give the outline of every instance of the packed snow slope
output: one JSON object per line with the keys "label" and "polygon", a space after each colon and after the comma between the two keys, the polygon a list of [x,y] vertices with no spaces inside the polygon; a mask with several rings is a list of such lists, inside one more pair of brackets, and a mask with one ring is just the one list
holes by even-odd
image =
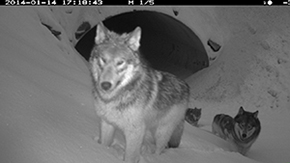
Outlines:
{"label": "packed snow slope", "polygon": [[[290,162],[289,101],[289,88],[290,84],[289,75],[289,13],[280,8],[275,10],[259,9],[227,9],[216,9],[217,17],[224,17],[220,21],[224,29],[228,29],[230,36],[222,54],[212,66],[197,73],[187,80],[192,89],[191,107],[203,107],[199,129],[186,124],[185,131],[180,148],[168,150],[159,156],[144,153],[141,162],[156,163],[165,163],[218,162],[222,163],[231,162],[243,163],[262,162]],[[95,114],[91,92],[91,81],[87,64],[74,49],[63,27],[63,22],[57,21],[56,17],[49,8],[36,7],[32,8],[7,8],[2,7],[0,11],[0,129],[0,163],[110,163],[121,162],[119,158],[121,150],[117,148],[107,148],[97,143],[98,127],[99,119]],[[246,157],[239,154],[226,142],[210,133],[210,127],[214,115],[223,112],[231,115],[235,115],[240,105],[251,111],[260,110],[259,117],[262,124],[262,133]],[[124,140],[121,134],[117,134],[117,143],[124,144]],[[190,11],[190,7],[185,10]]]}

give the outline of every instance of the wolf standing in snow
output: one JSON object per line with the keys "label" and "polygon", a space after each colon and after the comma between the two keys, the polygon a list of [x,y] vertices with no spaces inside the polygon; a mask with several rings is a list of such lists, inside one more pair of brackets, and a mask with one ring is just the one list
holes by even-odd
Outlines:
{"label": "wolf standing in snow", "polygon": [[260,122],[258,118],[258,111],[254,112],[249,112],[244,110],[242,106],[240,108],[237,115],[233,118],[231,116],[223,114],[219,114],[215,116],[212,125],[212,131],[214,134],[218,134],[220,137],[228,141],[237,147],[239,153],[243,154],[244,155],[248,152],[253,143],[255,142],[258,137],[261,130],[261,126]]}
{"label": "wolf standing in snow", "polygon": [[155,154],[161,154],[166,147],[178,147],[180,143],[183,129],[185,114],[188,107],[189,91],[189,87],[184,81],[177,79],[174,75],[152,69],[146,63],[141,57],[139,50],[141,35],[141,28],[137,27],[133,32],[120,35],[108,30],[101,22],[97,27],[95,42],[96,44],[92,51],[90,61],[91,69],[91,73],[93,80],[93,93],[95,101],[95,107],[97,114],[101,119],[100,133],[98,142],[109,147],[113,142],[115,129],[118,128],[124,133],[126,141],[125,155],[123,160],[135,163],[139,162],[140,158],[140,151],[144,137],[146,131],[150,131],[155,140],[156,149]]}

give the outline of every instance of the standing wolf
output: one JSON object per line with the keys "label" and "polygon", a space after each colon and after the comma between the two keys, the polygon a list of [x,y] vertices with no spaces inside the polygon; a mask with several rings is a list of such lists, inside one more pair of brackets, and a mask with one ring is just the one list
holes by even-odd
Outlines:
{"label": "standing wolf", "polygon": [[233,118],[231,116],[223,114],[219,114],[215,116],[212,125],[212,132],[217,135],[235,145],[240,153],[244,155],[246,154],[252,145],[256,140],[258,137],[261,130],[261,126],[260,122],[258,118],[258,111],[252,113],[244,110],[242,106],[240,108],[237,115]]}
{"label": "standing wolf", "polygon": [[140,158],[140,150],[144,137],[146,131],[150,131],[155,139],[156,148],[155,153],[160,155],[166,147],[178,147],[180,143],[182,134],[186,109],[188,108],[189,88],[185,82],[178,79],[173,75],[155,70],[150,68],[141,57],[138,50],[140,45],[141,33],[140,27],[137,27],[133,32],[120,35],[106,29],[101,22],[97,27],[95,41],[96,45],[92,51],[90,60],[91,72],[93,79],[93,93],[95,101],[95,107],[97,115],[101,117],[101,122],[100,133],[98,142],[109,147],[113,141],[115,129],[118,128],[123,131],[126,141],[126,146],[124,160],[134,163],[139,162]]}

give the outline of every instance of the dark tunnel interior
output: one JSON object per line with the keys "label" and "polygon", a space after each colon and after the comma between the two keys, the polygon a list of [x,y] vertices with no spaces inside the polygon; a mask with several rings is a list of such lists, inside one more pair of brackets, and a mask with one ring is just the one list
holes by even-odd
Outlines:
{"label": "dark tunnel interior", "polygon": [[[181,22],[174,18],[165,14],[153,11],[133,11],[106,18],[103,22],[108,29],[120,34],[126,32],[131,32],[138,26],[142,28],[140,52],[149,63],[155,69],[169,72],[183,79],[204,68],[209,66],[208,56],[202,43],[196,34],[189,28]],[[94,38],[96,34],[96,25],[92,29],[88,22],[84,22],[78,29],[75,35],[77,39],[80,38],[75,47],[80,54],[87,60],[89,59],[91,51],[94,45]]]}

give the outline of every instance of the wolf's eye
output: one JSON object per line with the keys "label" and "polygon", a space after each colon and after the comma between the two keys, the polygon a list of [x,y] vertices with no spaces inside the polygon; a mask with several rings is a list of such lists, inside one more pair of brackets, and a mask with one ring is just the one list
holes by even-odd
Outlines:
{"label": "wolf's eye", "polygon": [[247,127],[248,130],[252,129],[252,127],[253,126],[249,125]]}
{"label": "wolf's eye", "polygon": [[246,124],[242,123],[239,125],[243,128],[246,126],[244,125]]}
{"label": "wolf's eye", "polygon": [[121,66],[126,62],[124,60],[120,60],[119,61],[118,60],[116,64],[117,66]]}

